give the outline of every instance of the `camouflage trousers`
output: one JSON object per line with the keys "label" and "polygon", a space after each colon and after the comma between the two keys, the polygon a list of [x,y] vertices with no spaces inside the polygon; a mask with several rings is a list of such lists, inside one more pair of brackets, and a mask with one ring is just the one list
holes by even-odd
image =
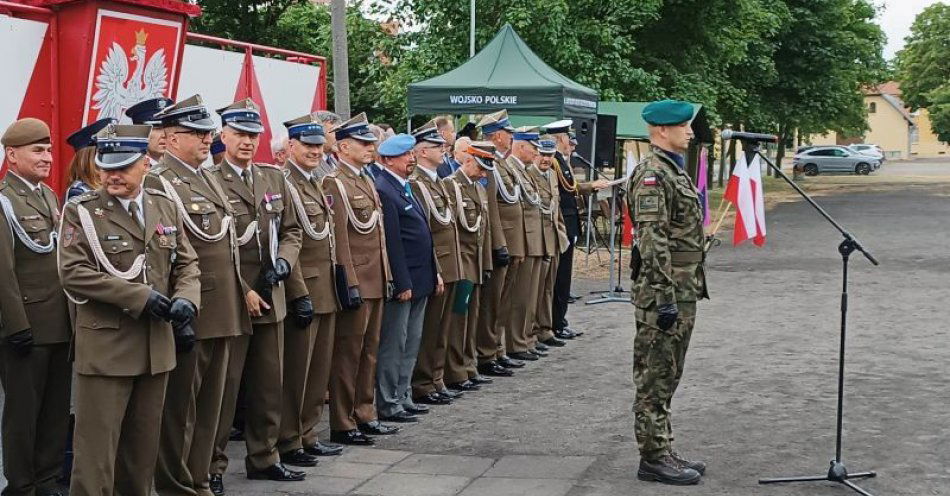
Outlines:
{"label": "camouflage trousers", "polygon": [[656,305],[635,310],[636,326],[637,330],[634,345],[633,376],[636,392],[634,408],[636,437],[642,458],[649,461],[657,460],[671,450],[673,439],[671,419],[671,401],[682,376],[684,363],[696,316],[696,302],[678,302],[679,315],[676,324],[665,332],[656,326],[657,318]]}

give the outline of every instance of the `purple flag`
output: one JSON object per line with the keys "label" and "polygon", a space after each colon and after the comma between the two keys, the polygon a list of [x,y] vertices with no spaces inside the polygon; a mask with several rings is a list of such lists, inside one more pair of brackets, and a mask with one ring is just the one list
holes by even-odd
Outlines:
{"label": "purple flag", "polygon": [[710,225],[711,221],[709,214],[708,201],[708,186],[707,182],[708,170],[708,150],[706,147],[702,147],[700,151],[698,169],[697,187],[703,212],[703,225],[706,226]]}

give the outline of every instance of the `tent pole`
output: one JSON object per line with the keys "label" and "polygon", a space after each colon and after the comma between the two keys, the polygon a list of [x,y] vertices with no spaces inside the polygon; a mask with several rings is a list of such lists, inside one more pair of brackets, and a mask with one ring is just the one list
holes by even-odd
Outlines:
{"label": "tent pole", "polygon": [[[592,211],[594,198],[598,192],[594,191],[588,196],[587,207],[586,251],[585,258],[585,269],[589,270],[589,262],[591,251],[591,231],[593,226]],[[587,178],[588,182],[592,181],[594,177],[594,168],[596,168],[595,156],[596,150],[597,119],[595,114],[592,135],[590,146],[590,162],[593,167],[587,170]]]}
{"label": "tent pole", "polygon": [[470,58],[475,56],[475,17],[476,13],[475,6],[475,0],[470,0]]}

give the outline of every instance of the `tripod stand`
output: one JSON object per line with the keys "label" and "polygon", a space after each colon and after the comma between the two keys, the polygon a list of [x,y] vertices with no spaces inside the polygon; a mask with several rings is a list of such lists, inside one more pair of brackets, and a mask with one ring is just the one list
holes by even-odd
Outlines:
{"label": "tripod stand", "polygon": [[[592,291],[591,294],[602,294],[599,298],[591,299],[585,303],[589,305],[614,302],[621,302],[630,303],[630,298],[622,295],[627,292],[620,285],[620,267],[623,263],[618,260],[618,266],[615,271],[615,254],[618,251],[615,245],[617,228],[616,215],[618,192],[623,191],[620,185],[614,185],[612,189],[610,214],[609,255],[610,270],[609,271],[609,289],[605,291]],[[619,251],[622,253],[622,247]]]}
{"label": "tripod stand", "polygon": [[835,458],[830,462],[830,467],[826,475],[788,477],[759,479],[760,484],[821,481],[830,481],[842,484],[865,496],[874,496],[853,483],[851,479],[876,477],[876,473],[872,471],[849,473],[842,461],[842,443],[845,358],[848,302],[848,267],[850,255],[855,251],[860,251],[873,265],[879,265],[878,261],[864,248],[858,240],[838,223],[804,191],[762,153],[757,141],[743,140],[743,145],[748,161],[752,164],[752,158],[757,155],[779,176],[784,180],[823,217],[840,232],[844,239],[837,247],[842,259],[842,290],[840,308],[840,334],[838,374],[836,442]]}

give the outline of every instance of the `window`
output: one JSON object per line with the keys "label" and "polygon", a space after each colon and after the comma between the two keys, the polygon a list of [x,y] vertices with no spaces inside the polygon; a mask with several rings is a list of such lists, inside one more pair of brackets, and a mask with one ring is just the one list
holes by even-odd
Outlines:
{"label": "window", "polygon": [[833,156],[838,157],[847,157],[849,154],[845,151],[841,149],[834,149],[833,152]]}
{"label": "window", "polygon": [[872,114],[876,113],[876,102],[870,102],[868,106],[868,113]]}
{"label": "window", "polygon": [[813,151],[809,153],[809,155],[814,156],[833,156],[834,150],[832,149],[819,149]]}

